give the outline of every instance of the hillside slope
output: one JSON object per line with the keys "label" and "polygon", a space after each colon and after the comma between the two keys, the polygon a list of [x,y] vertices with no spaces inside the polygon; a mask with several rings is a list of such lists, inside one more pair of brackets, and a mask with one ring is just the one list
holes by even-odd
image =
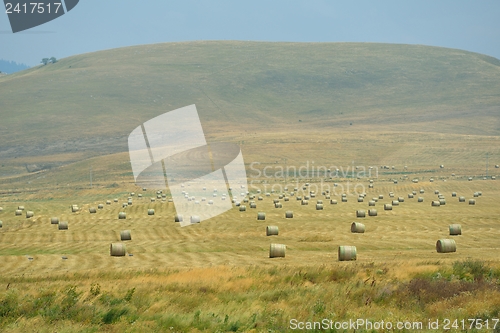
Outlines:
{"label": "hillside slope", "polygon": [[236,126],[256,131],[288,125],[299,128],[336,127],[365,124],[374,126],[411,125],[412,130],[498,135],[500,131],[500,61],[483,55],[457,50],[423,46],[356,43],[270,43],[248,42],[190,42],[137,46],[74,56],[46,66],[41,66],[0,78],[0,148],[5,155],[25,155],[69,152],[94,149],[117,151],[125,149],[124,138],[139,124],[157,115],[185,105],[197,104],[207,134]]}

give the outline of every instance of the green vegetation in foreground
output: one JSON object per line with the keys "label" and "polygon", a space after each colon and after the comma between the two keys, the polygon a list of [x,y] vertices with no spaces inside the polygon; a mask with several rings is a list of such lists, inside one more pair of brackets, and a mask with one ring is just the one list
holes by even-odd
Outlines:
{"label": "green vegetation in foreground", "polygon": [[[333,268],[328,266],[312,267],[259,267],[237,268],[223,267],[183,271],[161,271],[92,273],[45,277],[1,279],[2,285],[7,284],[7,290],[0,291],[0,327],[3,332],[21,332],[36,328],[37,332],[121,332],[283,332],[290,329],[290,320],[314,322],[325,318],[337,321],[362,318],[374,322],[422,322],[425,326],[429,319],[442,321],[447,318],[460,320],[474,318],[493,323],[500,317],[500,268],[492,267],[483,261],[468,259],[448,265],[422,262],[416,265],[434,267],[404,278],[395,277],[406,269],[405,264],[393,266],[371,263],[363,264],[351,263]],[[341,330],[310,330],[314,332],[345,332]],[[500,332],[500,322],[496,329],[488,331]],[[360,329],[356,332],[370,332],[371,330]],[[468,332],[481,332],[478,328]]]}

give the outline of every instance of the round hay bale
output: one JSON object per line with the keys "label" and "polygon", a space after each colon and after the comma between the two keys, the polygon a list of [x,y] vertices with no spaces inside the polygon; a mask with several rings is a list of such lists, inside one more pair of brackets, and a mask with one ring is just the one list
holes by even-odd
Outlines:
{"label": "round hay bale", "polygon": [[279,203],[280,202],[279,199],[273,199],[273,204]]}
{"label": "round hay bale", "polygon": [[58,223],[58,230],[68,230],[68,222],[66,221],[62,221]]}
{"label": "round hay bale", "polygon": [[147,188],[142,188],[143,191],[147,191]]}
{"label": "round hay bale", "polygon": [[150,216],[155,215],[155,210],[153,209],[148,209],[147,214]]}
{"label": "round hay bale", "polygon": [[479,197],[479,195],[476,191],[473,195],[475,197]]}
{"label": "round hay bale", "polygon": [[319,204],[323,204],[323,200],[317,200],[317,202],[315,203]]}
{"label": "round hay bale", "polygon": [[21,211],[25,210],[25,207],[23,206],[18,206],[18,210],[22,210]]}
{"label": "round hay bale", "polygon": [[131,240],[131,234],[130,230],[123,230],[121,231],[120,232],[120,237],[121,241]]}
{"label": "round hay bale", "polygon": [[329,195],[325,195],[325,199],[328,200],[332,199],[331,198],[331,196]]}
{"label": "round hay bale", "polygon": [[285,214],[285,218],[293,218],[293,211],[286,211]]}
{"label": "round hay bale", "polygon": [[323,210],[323,204],[317,203],[316,206],[316,210]]}
{"label": "round hay bale", "polygon": [[274,204],[275,206],[275,208],[282,208],[282,204],[283,203],[279,202]]}
{"label": "round hay bale", "polygon": [[278,235],[278,226],[267,226],[266,229],[266,236],[269,236]]}
{"label": "round hay bale", "polygon": [[122,208],[124,208],[128,207],[128,203],[122,203]]}
{"label": "round hay bale", "polygon": [[497,165],[495,165],[495,168],[500,168],[500,167],[497,163]]}
{"label": "round hay bale", "polygon": [[424,198],[422,197],[418,197],[418,202],[423,202],[424,200]]}
{"label": "round hay bale", "polygon": [[250,208],[255,209],[256,208],[256,204],[257,203],[253,202],[251,203],[250,204]]}
{"label": "round hay bale", "polygon": [[266,215],[265,212],[258,212],[257,216],[257,220],[264,220],[266,219]]}
{"label": "round hay bale", "polygon": [[372,200],[371,201],[370,200],[368,204],[370,205],[368,206],[375,206],[376,202]]}
{"label": "round hay bale", "polygon": [[420,194],[424,194],[425,192],[425,190],[424,189],[420,189],[419,193],[420,191]]}
{"label": "round hay bale", "polygon": [[492,181],[493,180],[496,180],[496,177],[495,176],[491,176]]}
{"label": "round hay bale", "polygon": [[348,202],[347,197],[342,197],[341,201],[344,202]]}
{"label": "round hay bale", "polygon": [[131,192],[130,195],[131,196],[135,196],[135,192]]}
{"label": "round hay bale", "polygon": [[477,192],[479,196],[482,196],[482,192],[480,191]]}
{"label": "round hay bale", "polygon": [[403,198],[405,197],[398,197],[398,202],[402,203],[402,201],[403,203],[405,199]]}
{"label": "round hay bale", "polygon": [[444,165],[440,165],[440,168],[444,168]]}
{"label": "round hay bale", "polygon": [[355,246],[339,246],[338,253],[338,257],[339,261],[352,261],[357,259],[357,250]]}
{"label": "round hay bale", "polygon": [[409,195],[408,193],[408,198],[411,198],[409,199],[414,198],[414,196],[411,192]]}
{"label": "round hay bale", "polygon": [[384,210],[392,210],[392,205],[390,204],[384,204]]}
{"label": "round hay bale", "polygon": [[201,222],[201,220],[200,216],[198,216],[194,215],[190,217],[190,223],[192,224],[196,224]]}
{"label": "round hay bale", "polygon": [[357,200],[357,202],[363,202],[364,198],[363,200],[363,197],[358,197]]}
{"label": "round hay bale", "polygon": [[119,212],[118,217],[120,219],[126,219],[126,213],[124,212]]}
{"label": "round hay bale", "polygon": [[309,200],[312,198],[309,196],[304,196],[304,200]]}
{"label": "round hay bale", "polygon": [[3,207],[0,207],[0,212],[4,211],[3,210]]}
{"label": "round hay bale", "polygon": [[262,201],[263,199],[262,195],[261,197],[260,195],[258,198],[259,201]]}
{"label": "round hay bale", "polygon": [[19,210],[19,209],[15,211],[15,216],[21,216],[22,214],[22,210]]}
{"label": "round hay bale", "polygon": [[438,207],[440,206],[440,201],[432,201],[431,204],[431,206]]}
{"label": "round hay bale", "polygon": [[377,216],[377,210],[375,209],[369,209],[368,211],[368,215],[371,216]]}
{"label": "round hay bale", "polygon": [[392,198],[394,198],[395,194],[394,196],[394,193],[390,192],[392,193],[389,193],[389,197]]}
{"label": "round hay bale", "polygon": [[72,212],[74,213],[79,211],[79,207],[77,205],[73,205],[72,208]]}
{"label": "round hay bale", "polygon": [[439,199],[440,206],[441,205],[446,205],[446,200],[444,199]]}
{"label": "round hay bale", "polygon": [[269,256],[270,258],[285,257],[286,249],[286,245],[282,244],[270,244],[270,249]]}
{"label": "round hay bale", "polygon": [[284,201],[287,202],[289,201],[289,197],[284,197]]}
{"label": "round hay bale", "polygon": [[333,199],[331,199],[330,202],[330,204],[337,204],[338,203],[337,200]]}
{"label": "round hay bale", "polygon": [[247,211],[246,210],[246,206],[244,205],[240,205],[239,210],[241,212]]}
{"label": "round hay bale", "polygon": [[305,199],[301,201],[301,205],[308,205],[308,200]]}
{"label": "round hay bale", "polygon": [[342,192],[341,197],[345,197],[348,195],[345,193],[343,193]]}
{"label": "round hay bale", "polygon": [[392,206],[398,206],[399,205],[399,201],[397,200],[393,200],[392,202]]}
{"label": "round hay bale", "polygon": [[473,179],[474,178],[470,177],[469,176],[468,181],[472,181]]}
{"label": "round hay bale", "polygon": [[457,195],[457,193],[456,192],[452,192],[451,196],[452,194],[452,197],[456,197]]}
{"label": "round hay bale", "polygon": [[118,199],[116,198],[113,200],[116,204],[118,201]]}
{"label": "round hay bale", "polygon": [[141,198],[144,196],[142,194],[138,194],[138,197]]}
{"label": "round hay bale", "polygon": [[417,195],[417,192],[416,191],[412,191],[413,196],[414,195]]}
{"label": "round hay bale", "polygon": [[284,196],[280,194],[278,197],[278,198],[282,200]]}
{"label": "round hay bale", "polygon": [[57,217],[52,217],[51,220],[51,224],[58,224],[59,222],[59,218]]}
{"label": "round hay bale", "polygon": [[453,236],[456,235],[460,235],[462,234],[461,225],[459,224],[452,224],[450,225],[449,226],[449,234]]}
{"label": "round hay bale", "polygon": [[380,200],[384,199],[384,196],[383,195],[379,195],[378,198]]}
{"label": "round hay bale", "polygon": [[95,207],[91,207],[90,206],[89,211],[91,214],[95,214],[97,211]]}
{"label": "round hay bale", "polygon": [[110,248],[110,256],[115,256],[113,257],[121,256],[125,256],[126,252],[126,248],[125,244],[121,243],[111,243]]}
{"label": "round hay bale", "polygon": [[374,185],[373,184],[369,184],[369,188],[373,189],[374,187]]}
{"label": "round hay bale", "polygon": [[133,204],[132,200],[130,200],[126,203],[130,206]]}
{"label": "round hay bale", "polygon": [[434,180],[435,179],[431,178],[430,177],[429,182],[434,182]]}
{"label": "round hay bale", "polygon": [[445,253],[456,252],[456,244],[455,240],[451,239],[441,239],[436,242],[436,251],[439,253]]}
{"label": "round hay bale", "polygon": [[361,223],[357,222],[353,222],[351,225],[351,233],[364,233],[365,231],[365,225]]}
{"label": "round hay bale", "polygon": [[176,214],[174,218],[174,221],[177,222],[183,222],[183,215],[177,214]]}
{"label": "round hay bale", "polygon": [[26,214],[26,218],[32,218],[34,216],[34,212],[30,211],[27,211]]}
{"label": "round hay bale", "polygon": [[393,182],[394,184],[398,184],[398,180],[394,180]]}
{"label": "round hay bale", "polygon": [[469,205],[475,205],[476,204],[476,200],[474,199],[469,199]]}
{"label": "round hay bale", "polygon": [[243,201],[244,203],[248,203],[249,201],[249,199],[248,198],[244,198]]}
{"label": "round hay bale", "polygon": [[371,201],[375,202],[375,203],[379,201],[378,197],[373,197]]}
{"label": "round hay bale", "polygon": [[364,218],[366,216],[366,212],[363,210],[356,210],[356,217],[359,218]]}

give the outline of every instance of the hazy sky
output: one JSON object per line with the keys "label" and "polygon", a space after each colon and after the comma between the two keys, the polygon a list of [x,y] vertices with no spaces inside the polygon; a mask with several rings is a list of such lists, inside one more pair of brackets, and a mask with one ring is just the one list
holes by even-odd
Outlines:
{"label": "hazy sky", "polygon": [[72,55],[125,46],[176,41],[209,40],[230,40],[320,42],[378,42],[420,44],[455,48],[487,54],[500,59],[500,0],[494,0],[384,0],[342,1],[310,0],[306,1],[278,0],[185,1],[145,0],[80,0],[79,4],[71,11],[56,20],[23,32],[12,34],[4,9],[0,14],[0,59],[11,60],[36,66],[43,57],[63,58]]}

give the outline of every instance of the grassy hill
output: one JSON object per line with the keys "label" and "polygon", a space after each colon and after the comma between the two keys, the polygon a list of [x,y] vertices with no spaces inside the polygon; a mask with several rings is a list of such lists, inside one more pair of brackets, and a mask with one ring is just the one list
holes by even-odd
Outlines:
{"label": "grassy hill", "polygon": [[[323,158],[325,163],[349,164],[354,160],[364,163],[402,165],[406,163],[433,165],[436,157],[461,167],[476,164],[488,151],[494,159],[498,154],[498,136],[500,132],[500,60],[466,51],[426,46],[361,43],[276,43],[223,41],[172,43],[129,47],[73,56],[45,66],[41,66],[0,78],[0,178],[25,176],[36,171],[112,154],[116,156],[82,164],[78,177],[87,180],[89,164],[102,165],[106,169],[120,169],[120,176],[130,171],[126,153],[128,134],[141,123],[165,112],[196,103],[208,141],[229,141],[241,144],[246,158],[272,163],[287,157],[290,164]],[[66,174],[55,182],[70,183],[76,179]]]}
{"label": "grassy hill", "polygon": [[[57,63],[26,70],[0,79],[1,147],[20,146],[24,148],[14,154],[32,153],[28,146],[34,143],[39,153],[84,150],[101,145],[101,149],[113,151],[124,146],[122,140],[137,124],[169,110],[196,103],[208,133],[217,132],[229,125],[256,130],[290,125],[298,128],[331,127],[366,124],[373,126],[411,126],[412,130],[498,135],[500,131],[498,120],[500,100],[500,61],[483,55],[457,50],[424,46],[357,43],[269,43],[247,42],[191,42],[138,46],[90,53],[62,59]],[[428,123],[437,123],[429,128]]]}

